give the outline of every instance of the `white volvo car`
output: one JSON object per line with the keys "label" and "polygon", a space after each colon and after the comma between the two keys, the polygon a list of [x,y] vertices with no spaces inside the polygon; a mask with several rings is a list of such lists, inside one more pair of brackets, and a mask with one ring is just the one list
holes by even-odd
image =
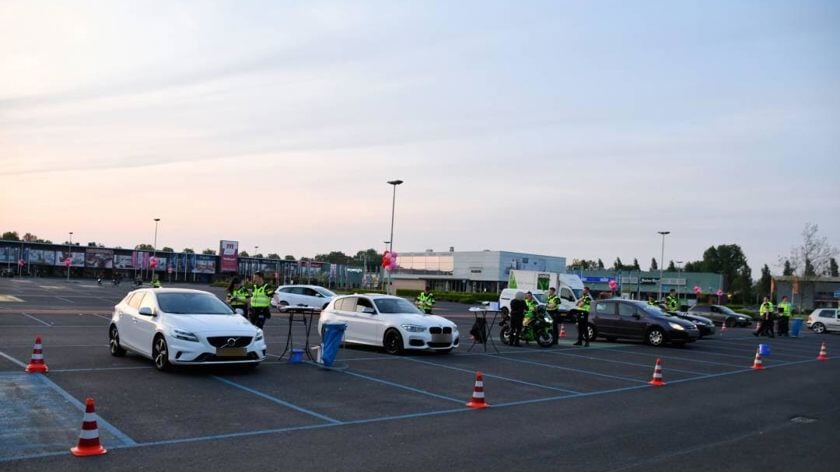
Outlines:
{"label": "white volvo car", "polygon": [[138,289],[127,294],[123,300],[115,306],[109,330],[110,353],[115,356],[124,356],[127,350],[151,359],[158,370],[167,371],[174,365],[239,364],[255,366],[266,358],[266,346],[263,332],[240,315],[235,313],[213,294],[204,291],[184,289]]}
{"label": "white volvo car", "polygon": [[353,295],[337,297],[322,311],[319,320],[319,332],[324,333],[324,325],[330,323],[346,324],[345,342],[383,347],[388,354],[400,354],[405,350],[432,350],[442,352],[448,352],[459,346],[459,332],[455,323],[441,316],[425,314],[412,303],[402,298],[385,295],[369,294],[371,295]]}

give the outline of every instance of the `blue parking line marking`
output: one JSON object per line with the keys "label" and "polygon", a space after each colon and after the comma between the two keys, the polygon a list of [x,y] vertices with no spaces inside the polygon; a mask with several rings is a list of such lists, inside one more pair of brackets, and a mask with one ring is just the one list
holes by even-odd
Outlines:
{"label": "blue parking line marking", "polygon": [[345,370],[341,373],[370,381],[379,383],[401,389],[444,400],[461,404],[464,401],[424,390],[393,382]]}
{"label": "blue parking line marking", "polygon": [[510,358],[502,356],[495,356],[495,357],[513,362],[541,366],[549,368],[586,374],[596,376],[631,382],[638,383],[647,383],[647,381],[633,378],[600,373],[592,371],[560,366],[549,364]]}
{"label": "blue parking line marking", "polygon": [[[83,413],[86,409],[85,405],[47,377],[46,375],[41,374],[37,374],[45,385],[51,388],[68,401],[75,406]],[[108,431],[126,445],[131,446],[138,444],[134,440],[107,421],[99,415],[97,415],[97,422],[99,426]]]}
{"label": "blue parking line marking", "polygon": [[[755,370],[751,368],[743,368],[739,370],[720,373],[702,375],[698,377],[668,381],[669,384],[673,384],[686,382],[720,377],[742,373],[751,372]],[[817,362],[816,359],[809,359],[811,360],[794,361],[777,364],[765,365],[763,369],[771,369],[775,368],[808,363]]]}
{"label": "blue parking line marking", "polygon": [[[741,369],[744,365],[740,365],[703,360],[665,355],[654,353],[631,352],[619,349],[626,349],[624,348],[615,349],[615,351],[626,354],[643,356],[657,358],[675,360],[705,364],[716,366],[733,367]],[[636,346],[627,346],[627,348],[632,348]]]}
{"label": "blue parking line marking", "polygon": [[[715,355],[725,357],[739,358],[750,357],[756,352],[757,346],[745,346],[740,348],[736,347],[729,347],[715,346],[715,349],[719,349],[740,352],[740,355],[721,353],[715,353],[704,351],[696,351],[696,352],[709,355]],[[774,356],[779,357],[789,357],[795,359],[804,359],[808,357],[801,354],[791,355],[793,354],[784,354],[775,352],[777,350],[775,346],[770,347],[774,351]]]}
{"label": "blue parking line marking", "polygon": [[107,367],[85,368],[50,369],[50,373],[57,373],[80,372],[90,372],[109,371],[132,370],[152,369],[152,366],[128,366],[124,367]]}
{"label": "blue parking line marking", "polygon": [[272,396],[221,377],[217,376],[212,376],[214,379],[231,386],[242,390],[272,402],[311,416],[315,417],[332,424],[337,424],[341,423],[340,421],[335,419],[310,410]]}
{"label": "blue parking line marking", "polygon": [[[482,370],[483,376],[489,378],[493,378],[519,384],[531,386],[544,389],[557,391],[574,394],[579,394],[582,392],[556,387],[534,383],[487,373]],[[451,366],[444,365],[427,361],[422,361],[417,359],[404,357],[400,359],[441,368],[475,374],[474,370],[467,369]]]}
{"label": "blue parking line marking", "polygon": [[[562,351],[548,351],[549,354],[563,355],[572,357],[588,359],[599,361],[635,366],[642,368],[650,368],[650,365],[610,359],[606,359],[569,353]],[[667,370],[671,371],[693,375],[702,375],[702,373],[694,371],[690,371],[681,369],[670,368]]]}

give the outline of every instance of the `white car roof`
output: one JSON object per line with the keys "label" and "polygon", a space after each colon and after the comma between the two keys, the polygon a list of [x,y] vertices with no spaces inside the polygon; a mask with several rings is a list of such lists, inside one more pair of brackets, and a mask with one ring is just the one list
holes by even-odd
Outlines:
{"label": "white car roof", "polygon": [[201,293],[205,294],[214,295],[207,291],[202,290],[179,288],[143,288],[141,289],[134,290],[134,292],[144,291],[148,292],[161,293]]}

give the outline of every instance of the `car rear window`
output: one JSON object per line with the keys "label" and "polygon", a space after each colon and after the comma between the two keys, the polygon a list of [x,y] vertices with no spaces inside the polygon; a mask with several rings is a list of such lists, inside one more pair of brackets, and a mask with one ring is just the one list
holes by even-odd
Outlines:
{"label": "car rear window", "polygon": [[356,306],[356,297],[348,297],[346,298],[340,299],[335,302],[334,307],[337,310],[342,311],[355,312]]}

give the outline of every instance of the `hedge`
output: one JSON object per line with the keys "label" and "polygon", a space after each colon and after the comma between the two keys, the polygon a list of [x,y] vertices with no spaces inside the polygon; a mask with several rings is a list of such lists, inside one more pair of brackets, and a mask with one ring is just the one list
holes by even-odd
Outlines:
{"label": "hedge", "polygon": [[[492,293],[480,293],[458,292],[447,292],[431,291],[436,301],[443,301],[468,304],[478,304],[487,301],[498,301],[500,294]],[[396,295],[410,299],[415,299],[421,292],[420,290],[398,289]]]}

